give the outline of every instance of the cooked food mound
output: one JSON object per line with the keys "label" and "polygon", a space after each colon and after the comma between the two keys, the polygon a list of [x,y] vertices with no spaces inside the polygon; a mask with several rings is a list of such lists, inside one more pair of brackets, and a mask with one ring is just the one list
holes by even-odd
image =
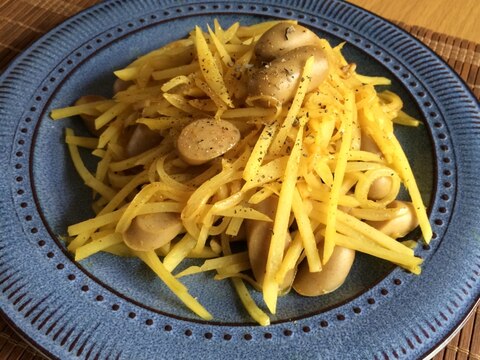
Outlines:
{"label": "cooked food mound", "polygon": [[[181,282],[181,277],[212,271],[212,281],[230,279],[247,312],[261,325],[269,325],[268,311],[275,314],[279,296],[292,292],[304,296],[320,296],[334,291],[345,282],[358,251],[387,260],[416,274],[420,273],[422,260],[414,255],[415,241],[408,239],[408,234],[419,225],[426,243],[431,239],[432,233],[424,205],[407,158],[394,133],[394,125],[419,126],[419,122],[402,111],[403,102],[394,92],[376,90],[375,86],[391,84],[388,78],[360,75],[355,63],[348,62],[341,53],[344,43],[334,47],[315,33],[293,21],[272,21],[244,27],[237,23],[223,29],[217,20],[204,31],[198,25],[187,37],[167,44],[135,60],[125,68],[114,72],[116,78],[111,99],[92,94],[81,94],[74,105],[52,111],[52,119],[78,116],[90,133],[90,137],[75,135],[72,129],[66,130],[66,142],[79,176],[92,189],[94,217],[68,227],[68,248],[78,261],[101,251],[140,258],[187,307],[203,319],[212,319],[211,315]],[[88,149],[99,160],[93,173],[84,165],[79,147]],[[195,257],[198,264],[178,272],[179,263]],[[405,187],[410,197],[409,202],[398,199],[401,186]],[[261,291],[264,304],[255,303],[251,291]]]}

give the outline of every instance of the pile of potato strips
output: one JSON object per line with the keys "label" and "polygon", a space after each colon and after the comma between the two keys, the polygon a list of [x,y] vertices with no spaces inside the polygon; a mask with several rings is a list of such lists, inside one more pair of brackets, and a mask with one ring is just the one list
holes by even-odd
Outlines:
{"label": "pile of potato strips", "polygon": [[[396,239],[406,234],[385,232],[378,225],[405,214],[405,207],[393,206],[401,186],[405,187],[411,199],[410,207],[427,243],[432,233],[424,205],[407,158],[394,133],[394,125],[419,126],[418,122],[403,112],[401,98],[389,91],[376,92],[375,85],[390,85],[389,78],[358,75],[355,64],[347,62],[341,53],[343,43],[333,48],[326,40],[318,38],[318,44],[328,62],[328,72],[317,88],[309,89],[313,68],[313,56],[305,62],[291,98],[287,101],[260,102],[248,98],[249,84],[258,67],[268,68],[269,64],[256,59],[255,46],[264,33],[280,23],[275,20],[244,27],[237,23],[223,29],[217,20],[205,31],[198,26],[185,38],[174,41],[137,59],[125,68],[114,72],[118,79],[113,97],[109,99],[100,97],[51,112],[53,120],[79,115],[84,119],[90,119],[95,136],[79,136],[71,129],[66,130],[66,142],[75,167],[85,184],[92,189],[94,217],[68,227],[68,248],[78,261],[101,251],[121,256],[135,256],[142,260],[188,308],[203,319],[213,319],[211,315],[180,281],[181,277],[211,270],[214,280],[230,279],[245,308],[253,319],[263,326],[270,323],[267,309],[275,315],[278,297],[290,291],[291,283],[285,288],[282,284],[303,263],[311,273],[317,273],[327,266],[335,248],[347,248],[389,261],[418,275],[422,260],[414,255],[415,241]],[[226,121],[239,131],[238,141],[227,151],[200,164],[190,165],[177,149],[182,130],[191,123],[204,118],[214,121]],[[128,236],[133,224],[144,215],[169,214],[179,225],[165,244],[148,250],[130,244]],[[267,224],[271,228],[264,261],[263,280],[253,275],[245,226],[253,221]],[[387,194],[377,200],[369,197],[370,186],[380,178],[390,180],[391,187]],[[90,171],[82,160],[80,148],[86,148],[98,160],[95,171]],[[201,259],[200,265],[177,271],[183,261],[190,258]],[[260,205],[269,199],[275,199],[273,212],[263,211]],[[140,151],[131,151],[129,143],[139,133]],[[254,290],[262,291],[264,304],[255,303],[251,295]],[[377,151],[365,150],[361,140],[367,137]]]}

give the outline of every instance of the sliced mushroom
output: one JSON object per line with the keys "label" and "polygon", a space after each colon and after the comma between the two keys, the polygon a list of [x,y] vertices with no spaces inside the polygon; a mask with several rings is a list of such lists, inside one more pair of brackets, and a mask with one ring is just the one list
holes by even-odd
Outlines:
{"label": "sliced mushroom", "polygon": [[[248,249],[248,253],[253,274],[258,283],[262,285],[263,284],[271,239],[273,231],[273,222],[266,222],[251,220],[246,220],[245,223]],[[279,198],[271,196],[255,206],[255,209],[274,219]],[[295,272],[291,270],[285,277],[284,283],[280,287],[281,291],[290,288]],[[289,232],[287,232],[284,248],[286,250],[291,242],[291,237]]]}
{"label": "sliced mushroom", "polygon": [[300,47],[310,45],[317,45],[319,40],[318,36],[310,30],[302,26],[286,22],[282,22],[265,32],[260,38],[256,44],[254,50],[256,57],[262,61],[268,62],[282,56],[291,50]]}
{"label": "sliced mushroom", "polygon": [[135,217],[130,226],[124,234],[123,232],[123,239],[126,245],[132,249],[138,251],[151,251],[159,248],[170,242],[173,239],[182,232],[183,226],[179,214],[173,213],[156,213],[152,214],[140,215]]}
{"label": "sliced mushroom", "polygon": [[248,85],[248,89],[249,99],[262,99],[262,103],[256,104],[254,100],[249,101],[256,105],[264,106],[265,99],[271,98],[280,102],[285,103],[293,98],[300,83],[303,69],[308,58],[314,55],[314,62],[311,80],[308,89],[309,92],[319,86],[324,80],[328,74],[328,62],[325,53],[321,48],[313,46],[303,46],[292,50],[253,72]]}
{"label": "sliced mushroom", "polygon": [[[347,277],[353,264],[355,257],[355,251],[350,249],[338,246],[335,246],[334,250],[328,262],[323,267],[321,271],[312,273],[309,270],[308,264],[306,259],[298,266],[298,270],[293,283],[294,290],[299,294],[305,296],[320,296],[334,291],[342,285]],[[323,254],[323,247],[320,247],[319,251],[319,255]]]}
{"label": "sliced mushroom", "polygon": [[395,200],[387,207],[394,208],[403,208],[407,211],[402,211],[399,216],[396,217],[389,220],[381,221],[367,221],[368,224],[380,231],[391,237],[396,238],[400,238],[406,235],[418,226],[418,220],[416,216],[414,207],[412,203],[403,201]]}
{"label": "sliced mushroom", "polygon": [[[370,187],[368,194],[368,198],[371,200],[380,200],[384,198],[388,195],[391,189],[392,182],[390,177],[381,177],[374,181]],[[361,140],[361,150],[370,152],[381,156],[382,154],[380,150],[376,144],[371,137],[362,131]]]}
{"label": "sliced mushroom", "polygon": [[146,151],[158,145],[163,137],[158,133],[154,131],[149,129],[146,125],[142,124],[137,124],[132,132],[126,145],[125,150],[127,157],[131,157],[137,155]]}
{"label": "sliced mushroom", "polygon": [[240,131],[230,122],[223,120],[217,120],[209,118],[194,121],[182,129],[177,140],[177,149],[180,156],[185,162],[191,165],[199,165],[207,162],[222,155],[235,146],[240,139]]}
{"label": "sliced mushroom", "polygon": [[[100,136],[104,129],[105,128],[97,129],[95,127],[95,122],[96,116],[82,114],[80,116],[84,124],[90,133],[96,136]],[[79,98],[75,103],[75,105],[82,105],[90,103],[95,102],[106,100],[106,98],[102,96],[92,95],[87,95]]]}

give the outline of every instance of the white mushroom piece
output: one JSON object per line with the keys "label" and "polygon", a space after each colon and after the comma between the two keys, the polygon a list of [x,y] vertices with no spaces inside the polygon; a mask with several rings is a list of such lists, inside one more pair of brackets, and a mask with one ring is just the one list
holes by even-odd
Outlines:
{"label": "white mushroom piece", "polygon": [[125,244],[132,249],[138,251],[151,251],[159,248],[167,244],[184,230],[179,214],[173,213],[154,213],[150,214],[140,215],[134,218],[127,231],[123,233],[123,239]]}
{"label": "white mushroom piece", "polygon": [[191,165],[200,165],[218,157],[224,154],[235,146],[240,139],[240,131],[231,123],[225,120],[209,118],[196,120],[184,127],[181,131],[176,144],[179,155],[185,162]]}
{"label": "white mushroom piece", "polygon": [[[371,200],[380,200],[386,197],[391,191],[392,181],[390,177],[380,177],[374,181],[370,187],[368,194],[368,198]],[[361,150],[370,152],[380,156],[383,156],[380,150],[372,138],[364,132],[362,130],[361,135]]]}
{"label": "white mushroom piece", "polygon": [[[310,272],[306,259],[303,260],[298,267],[297,273],[294,280],[293,285],[294,290],[299,294],[305,296],[318,296],[327,294],[332,292],[339,288],[345,281],[353,264],[355,257],[355,251],[347,248],[336,245],[329,260],[323,267],[320,272]],[[323,246],[319,246],[319,255],[323,255]],[[322,238],[320,245],[324,242]]]}
{"label": "white mushroom piece", "polygon": [[[247,240],[248,254],[252,271],[257,282],[262,286],[266,270],[266,266],[273,229],[273,222],[267,222],[252,220],[246,220],[245,224]],[[278,200],[277,196],[271,196],[265,200],[256,205],[255,204],[255,209],[263,213],[274,220],[277,208]],[[288,272],[283,283],[279,288],[283,291],[289,289],[295,275],[295,270]],[[291,237],[288,231],[285,240],[284,248],[287,249],[291,242]]]}
{"label": "white mushroom piece", "polygon": [[160,134],[154,131],[149,129],[146,125],[142,124],[135,124],[133,130],[130,134],[127,142],[125,148],[125,153],[127,157],[132,157],[136,155],[140,154],[156,146],[160,143],[163,138]]}
{"label": "white mushroom piece", "polygon": [[264,34],[259,40],[255,47],[255,52],[260,61],[269,61],[252,72],[248,86],[249,95],[247,102],[261,106],[271,106],[277,102],[284,103],[293,98],[300,82],[303,69],[308,58],[314,56],[313,68],[308,91],[315,89],[324,81],[328,73],[328,63],[325,53],[318,44],[319,38],[311,31],[301,26],[282,23],[275,26]]}
{"label": "white mushroom piece", "polygon": [[395,200],[387,206],[390,208],[399,208],[403,210],[399,212],[399,215],[391,219],[382,221],[367,221],[368,224],[380,231],[393,238],[400,238],[406,235],[418,226],[418,221],[413,204],[410,202]]}

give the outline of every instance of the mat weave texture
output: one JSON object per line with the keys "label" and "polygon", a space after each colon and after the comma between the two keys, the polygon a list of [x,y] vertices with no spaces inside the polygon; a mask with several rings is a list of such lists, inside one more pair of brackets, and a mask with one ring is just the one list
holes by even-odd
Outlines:
{"label": "mat weave texture", "polygon": [[[13,59],[39,37],[69,17],[82,10],[99,2],[98,0],[0,0],[0,74]],[[480,97],[480,44],[447,35],[434,32],[428,29],[397,22],[398,25],[418,38],[443,58],[464,80],[472,90],[478,99]],[[460,332],[435,356],[433,360],[480,360],[480,308],[476,308]],[[46,359],[26,343],[0,318],[0,360],[19,360]]]}

